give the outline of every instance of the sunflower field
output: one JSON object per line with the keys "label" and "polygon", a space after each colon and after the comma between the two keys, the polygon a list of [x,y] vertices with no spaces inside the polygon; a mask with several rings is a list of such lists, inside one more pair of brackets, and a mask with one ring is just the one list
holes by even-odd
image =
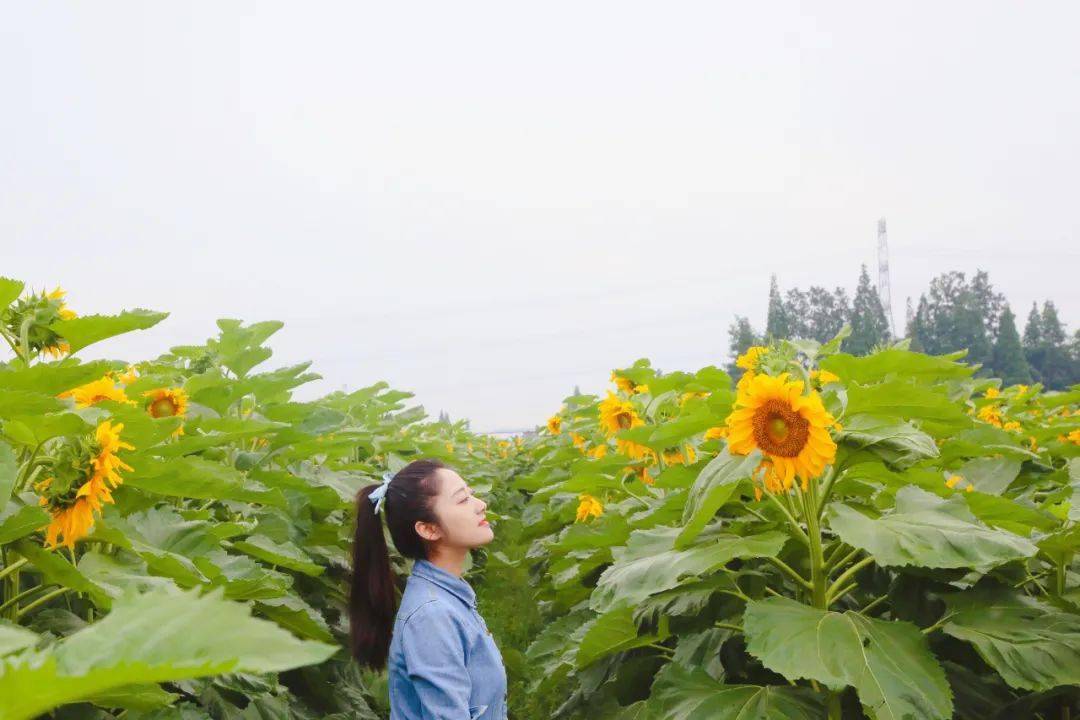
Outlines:
{"label": "sunflower field", "polygon": [[0,277],[0,493],[0,718],[146,719],[388,718],[385,676],[360,670],[347,654],[345,605],[355,492],[416,457],[438,457],[457,469],[487,501],[497,540],[475,553],[467,575],[508,665],[510,718],[610,718],[628,720],[1080,718],[1080,582],[1074,562],[1080,546],[1080,387],[1057,393],[982,377],[958,355],[932,356],[910,351],[903,341],[860,358],[843,352],[846,329],[829,343],[778,341],[737,358],[737,378],[712,365],[693,372],[661,372],[646,359],[613,371],[604,396],[575,394],[526,438],[498,439],[470,432],[467,423],[434,422],[384,382],[306,402],[291,399],[295,388],[318,378],[307,363],[265,371],[269,340],[282,323],[219,319],[217,336],[144,361],[86,360],[78,353],[119,334],[154,327],[167,314],[140,309],[81,317],[61,289],[36,291]]}

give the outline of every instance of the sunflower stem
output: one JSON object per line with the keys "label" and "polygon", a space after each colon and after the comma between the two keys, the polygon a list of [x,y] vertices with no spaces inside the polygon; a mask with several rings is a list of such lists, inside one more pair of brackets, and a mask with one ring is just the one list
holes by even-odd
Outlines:
{"label": "sunflower stem", "polygon": [[772,493],[766,490],[765,495],[785,516],[789,523],[793,532],[798,539],[805,544],[809,545],[809,539],[805,531],[803,531],[797,520],[789,509]]}
{"label": "sunflower stem", "polygon": [[800,574],[788,565],[778,558],[774,557],[765,557],[768,562],[781,571],[805,590],[812,590],[812,585]]}
{"label": "sunflower stem", "polygon": [[61,587],[42,596],[25,606],[19,609],[16,614],[16,618],[20,618],[32,610],[54,598],[71,591],[71,588]]}
{"label": "sunflower stem", "polygon": [[17,605],[19,601],[31,595],[38,593],[43,590],[55,586],[47,585],[36,585],[21,592],[3,603],[0,607],[0,613],[2,613],[10,607]]}
{"label": "sunflower stem", "polygon": [[28,563],[27,558],[20,558],[0,570],[0,579],[7,577],[10,573],[16,572],[19,568]]}
{"label": "sunflower stem", "polygon": [[874,561],[873,556],[867,556],[849,568],[836,579],[828,589],[828,597],[830,601],[839,597],[839,589],[860,570]]}

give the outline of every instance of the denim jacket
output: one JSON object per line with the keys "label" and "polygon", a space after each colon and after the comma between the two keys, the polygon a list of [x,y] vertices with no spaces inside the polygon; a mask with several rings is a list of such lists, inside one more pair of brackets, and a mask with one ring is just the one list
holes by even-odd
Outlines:
{"label": "denim jacket", "polygon": [[389,653],[388,674],[391,720],[506,720],[506,677],[501,655],[477,608],[474,590],[466,581],[422,558],[415,562],[395,618]]}

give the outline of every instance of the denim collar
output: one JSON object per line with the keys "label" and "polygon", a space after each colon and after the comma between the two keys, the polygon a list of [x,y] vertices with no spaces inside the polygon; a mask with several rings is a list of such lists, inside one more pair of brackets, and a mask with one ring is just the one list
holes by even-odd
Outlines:
{"label": "denim collar", "polygon": [[418,575],[450,592],[462,600],[467,605],[473,608],[477,608],[475,592],[472,587],[464,580],[424,559],[420,559],[413,562],[412,575]]}

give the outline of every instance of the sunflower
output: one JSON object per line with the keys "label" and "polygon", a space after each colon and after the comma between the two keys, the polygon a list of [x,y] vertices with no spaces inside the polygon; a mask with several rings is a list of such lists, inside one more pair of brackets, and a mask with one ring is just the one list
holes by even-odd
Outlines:
{"label": "sunflower", "polygon": [[662,454],[664,462],[670,465],[680,464],[685,465],[693,464],[696,459],[696,454],[692,446],[686,444],[685,450],[678,447],[670,447],[665,449]]}
{"label": "sunflower", "polygon": [[54,344],[43,346],[40,353],[48,355],[54,359],[58,359],[62,357],[66,354],[70,353],[71,349],[69,343],[60,339]]}
{"label": "sunflower", "polygon": [[[51,520],[46,530],[46,544],[53,550],[60,544],[69,547],[88,533],[94,522],[94,512],[100,512],[104,503],[114,503],[111,490],[121,483],[120,469],[133,470],[116,455],[122,449],[135,449],[132,445],[120,439],[123,424],[112,425],[107,419],[97,427],[91,440],[68,445],[60,449],[55,468],[62,470],[60,475],[46,478],[33,486],[40,493],[39,505],[49,508]],[[57,482],[55,477],[64,477],[63,481]],[[70,491],[77,487],[73,495]]]}
{"label": "sunflower", "polygon": [[447,452],[452,453],[454,452],[454,446],[452,442],[446,442],[445,445]]}
{"label": "sunflower", "polygon": [[589,456],[595,459],[599,459],[605,457],[609,447],[605,444],[601,444],[596,446],[588,452]]}
{"label": "sunflower", "polygon": [[546,425],[548,431],[553,435],[557,435],[561,434],[562,418],[557,414],[549,418]]}
{"label": "sunflower", "polygon": [[600,501],[592,495],[585,493],[579,494],[579,505],[577,509],[575,522],[583,522],[591,516],[598,517],[603,513],[603,507]]}
{"label": "sunflower", "polygon": [[728,430],[726,426],[716,426],[708,428],[704,436],[704,440],[709,441],[707,440],[721,439],[727,437],[728,433]]}
{"label": "sunflower", "polygon": [[689,391],[681,394],[679,402],[680,406],[684,405],[688,401],[695,398],[707,398],[710,394],[707,392],[697,392]]}
{"label": "sunflower", "polygon": [[1009,421],[1002,424],[1002,429],[1007,431],[1011,431],[1020,432],[1022,429],[1021,423],[1014,421]]}
{"label": "sunflower", "polygon": [[629,440],[625,440],[616,438],[616,452],[635,460],[639,460],[643,459],[649,464],[657,462],[657,453],[651,448],[645,445]]}
{"label": "sunflower", "polygon": [[634,383],[628,378],[619,375],[613,370],[611,374],[610,380],[615,383],[619,390],[628,394],[632,393],[634,388]]}
{"label": "sunflower", "polygon": [[186,414],[188,398],[186,392],[181,388],[162,388],[145,391],[142,395],[149,398],[146,405],[146,410],[152,417],[157,418],[177,416],[182,416]]}
{"label": "sunflower", "polygon": [[729,449],[732,453],[744,455],[758,449],[766,456],[771,468],[787,489],[795,477],[800,477],[805,491],[811,479],[818,477],[835,458],[836,446],[827,429],[835,423],[835,419],[825,409],[817,392],[803,393],[803,381],[790,381],[786,372],[778,377],[758,374],[738,392],[734,409],[727,419]]}
{"label": "sunflower", "polygon": [[835,374],[826,370],[812,370],[809,377],[820,385],[823,385],[834,382],[838,382],[840,378]]}
{"label": "sunflower", "polygon": [[654,485],[655,481],[650,474],[647,465],[630,465],[625,468],[625,473],[628,475],[635,475],[640,479],[642,483],[649,485]]}
{"label": "sunflower", "polygon": [[584,436],[577,433],[571,432],[570,436],[572,440],[573,446],[579,449],[584,450],[586,442],[586,438]]}
{"label": "sunflower", "polygon": [[985,397],[991,399],[996,398],[1000,396],[1000,392],[998,388],[994,387],[989,387],[985,392]]}
{"label": "sunflower", "polygon": [[107,375],[101,378],[58,394],[58,398],[73,397],[76,408],[83,408],[95,405],[105,399],[132,405],[137,404],[127,398],[123,388],[117,387],[114,380]]}
{"label": "sunflower", "polygon": [[767,352],[767,348],[762,346],[752,346],[746,350],[743,354],[739,355],[736,360],[736,366],[743,369],[751,372],[755,372],[761,356]]}
{"label": "sunflower", "polygon": [[644,421],[638,416],[632,403],[622,399],[609,391],[605,400],[601,401],[599,408],[600,424],[609,436],[621,430],[643,425]]}
{"label": "sunflower", "polygon": [[640,385],[635,385],[633,388],[633,393],[638,394],[645,393],[649,393],[649,386],[646,384],[642,384]]}
{"label": "sunflower", "polygon": [[1000,428],[1003,424],[1001,417],[999,408],[994,404],[984,406],[978,410],[977,415],[978,419]]}

